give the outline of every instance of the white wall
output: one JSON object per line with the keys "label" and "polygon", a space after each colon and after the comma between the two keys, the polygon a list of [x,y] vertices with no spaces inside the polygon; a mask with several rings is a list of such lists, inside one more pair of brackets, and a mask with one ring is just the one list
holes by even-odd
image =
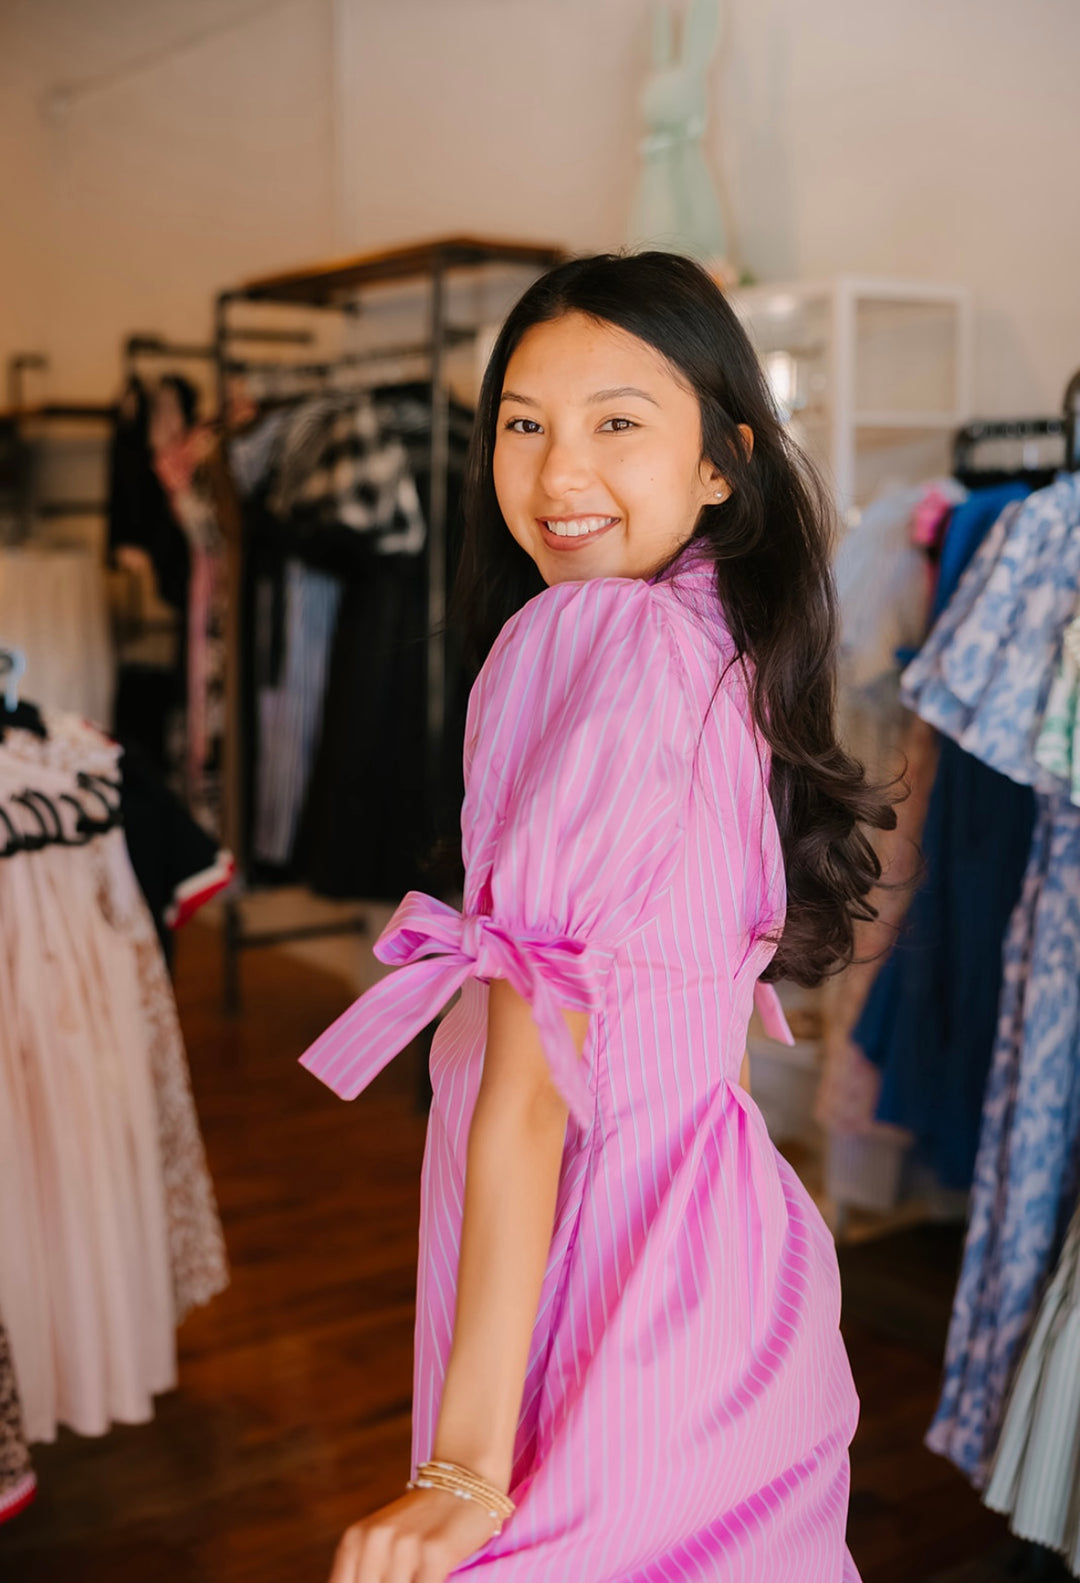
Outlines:
{"label": "white wall", "polygon": [[[155,330],[176,338],[207,339],[212,292],[254,272],[332,249],[334,181],[331,14],[323,0],[185,0],[182,6],[148,0],[9,0],[0,11],[0,201],[21,188],[19,237],[6,232],[0,255],[0,282],[22,277],[23,295],[0,306],[3,351],[30,341],[52,355],[54,394],[102,395],[116,381],[120,340],[129,330]],[[10,164],[14,137],[20,139],[17,165]],[[34,262],[29,281],[20,255]]]}
{"label": "white wall", "polygon": [[[203,338],[213,291],[255,272],[440,232],[476,230],[595,248],[621,243],[635,174],[638,92],[647,56],[648,0],[184,0],[8,0],[0,10],[0,351],[33,344],[51,353],[56,393],[102,395],[114,382],[120,336],[138,327]],[[1080,6],[1065,0],[728,0],[724,52],[716,67],[709,151],[728,193],[744,262],[762,279],[861,270],[969,283],[979,304],[976,404],[984,413],[1053,410],[1080,356],[1080,207],[1070,195],[1080,132]]]}

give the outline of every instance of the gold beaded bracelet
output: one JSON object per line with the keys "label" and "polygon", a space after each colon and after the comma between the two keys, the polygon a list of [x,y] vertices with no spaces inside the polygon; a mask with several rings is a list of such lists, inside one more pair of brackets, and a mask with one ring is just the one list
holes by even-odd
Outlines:
{"label": "gold beaded bracelet", "polygon": [[514,1502],[489,1481],[456,1464],[430,1460],[419,1467],[416,1478],[407,1482],[406,1489],[437,1489],[461,1499],[471,1500],[481,1505],[497,1523],[495,1533],[501,1533],[503,1524],[516,1510]]}

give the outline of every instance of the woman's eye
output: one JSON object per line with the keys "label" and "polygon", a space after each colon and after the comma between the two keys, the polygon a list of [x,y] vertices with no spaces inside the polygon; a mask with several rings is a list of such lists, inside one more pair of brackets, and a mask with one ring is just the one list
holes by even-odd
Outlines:
{"label": "woman's eye", "polygon": [[617,417],[605,421],[601,426],[601,432],[625,433],[639,425],[626,418]]}
{"label": "woman's eye", "polygon": [[522,434],[535,434],[541,432],[541,426],[534,420],[523,418],[515,418],[507,421],[505,427],[507,431]]}

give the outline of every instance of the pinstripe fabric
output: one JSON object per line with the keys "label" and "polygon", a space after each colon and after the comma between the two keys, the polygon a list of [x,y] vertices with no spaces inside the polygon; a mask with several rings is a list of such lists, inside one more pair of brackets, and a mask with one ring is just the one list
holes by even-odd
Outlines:
{"label": "pinstripe fabric", "polygon": [[[752,730],[740,670],[720,671],[726,638],[706,568],[684,561],[663,583],[613,579],[550,587],[506,625],[472,693],[466,739],[464,919],[422,897],[407,898],[379,947],[385,959],[406,963],[324,1035],[303,1061],[341,1093],[355,1094],[395,1052],[435,1000],[463,987],[432,1046],[433,1103],[424,1165],[414,1404],[414,1466],[430,1455],[451,1336],[468,1130],[481,1072],[488,977],[517,975],[544,1032],[553,1003],[594,1010],[582,1063],[568,1073],[565,1049],[547,1042],[554,1077],[571,1105],[553,1237],[532,1343],[515,1454],[515,1517],[460,1573],[496,1583],[850,1583],[857,1578],[844,1544],[850,1442],[858,1407],[838,1328],[839,1283],[832,1241],[803,1187],[771,1146],[761,1116],[737,1082],[757,979],[774,950],[766,935],[782,921],[785,895],[781,850],[767,791],[765,749]],[[761,999],[779,1032],[774,1000]]]}
{"label": "pinstripe fabric", "polygon": [[983,1496],[986,1506],[1010,1516],[1010,1527],[1017,1535],[1063,1553],[1073,1575],[1080,1575],[1080,1207],[1073,1216],[1059,1263],[1044,1295],[1032,1333],[1013,1381],[990,1479]]}

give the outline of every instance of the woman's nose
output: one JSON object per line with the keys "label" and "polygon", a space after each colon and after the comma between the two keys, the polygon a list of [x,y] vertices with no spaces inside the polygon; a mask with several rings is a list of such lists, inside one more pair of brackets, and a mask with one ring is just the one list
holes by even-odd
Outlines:
{"label": "woman's nose", "polygon": [[547,448],[539,476],[540,487],[552,502],[560,500],[567,494],[585,488],[591,480],[591,467],[583,449],[571,441],[551,439]]}

